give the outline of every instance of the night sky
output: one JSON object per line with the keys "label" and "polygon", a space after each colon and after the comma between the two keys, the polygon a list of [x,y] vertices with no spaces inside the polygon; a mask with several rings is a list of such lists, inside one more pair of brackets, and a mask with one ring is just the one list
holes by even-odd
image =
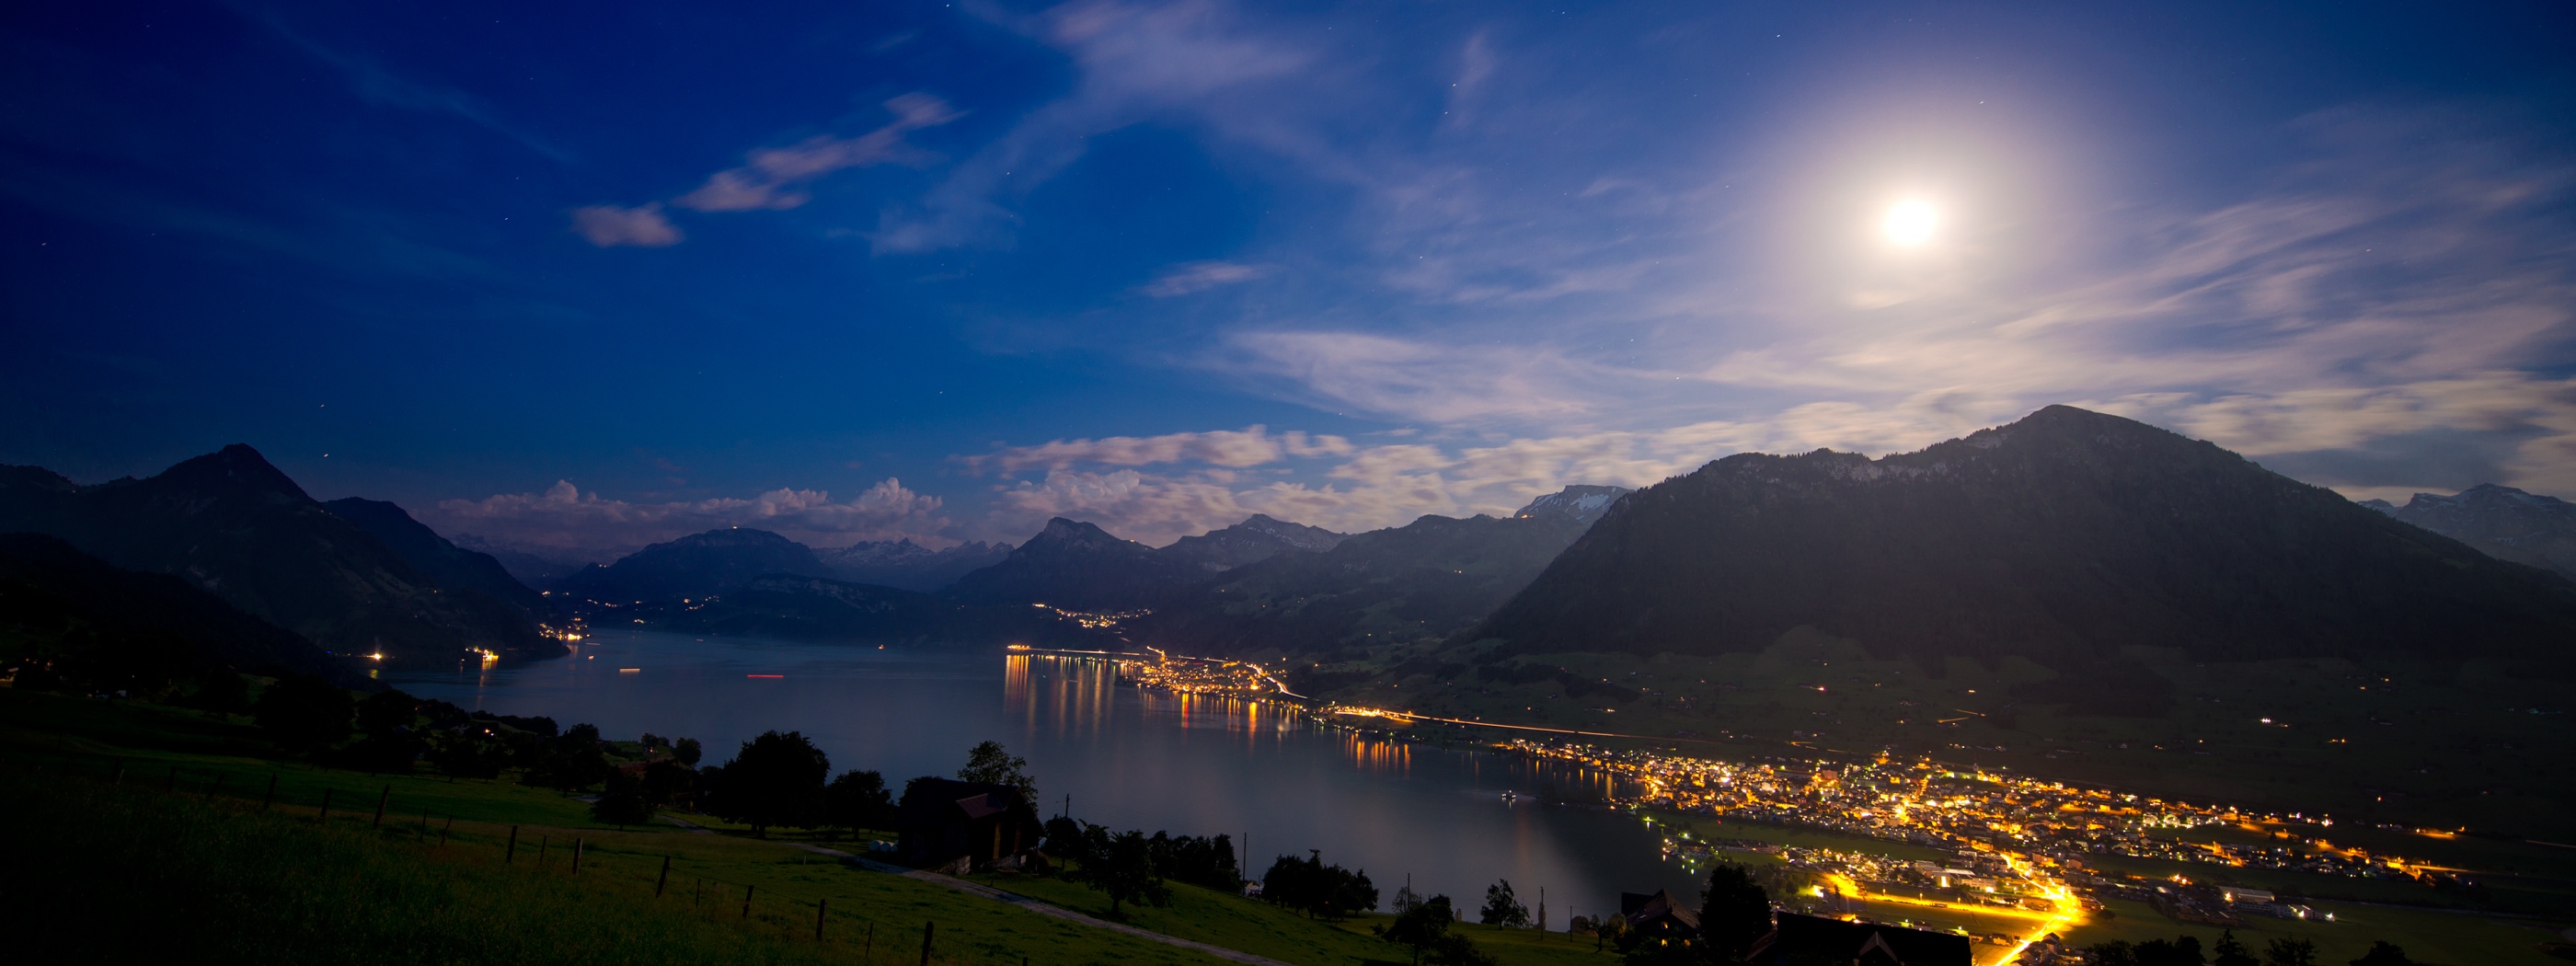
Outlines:
{"label": "night sky", "polygon": [[865,539],[1023,539],[1057,513],[1156,544],[1261,513],[1348,531],[1513,507],[1568,483],[1646,484],[1734,451],[1910,450],[2060,402],[2117,412],[2229,446],[2289,475],[2363,498],[2497,482],[2576,497],[2576,12],[2566,4],[1230,3],[100,3],[10,4],[0,25],[0,458],[98,482],[246,441],[320,496],[391,498],[447,534],[592,558],[715,525],[765,526],[825,546]]}

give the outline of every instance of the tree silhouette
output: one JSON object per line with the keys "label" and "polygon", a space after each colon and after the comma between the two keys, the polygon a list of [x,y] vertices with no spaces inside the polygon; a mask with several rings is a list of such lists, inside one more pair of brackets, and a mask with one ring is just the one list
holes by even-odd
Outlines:
{"label": "tree silhouette", "polygon": [[2305,939],[2276,939],[2269,941],[2264,960],[2266,966],[2318,966],[2316,945],[2313,941]]}
{"label": "tree silhouette", "polygon": [[1702,936],[1723,955],[1740,955],[1773,928],[1771,904],[1767,893],[1745,867],[1732,863],[1720,863],[1712,870],[1700,913]]}
{"label": "tree silhouette", "polygon": [[1035,802],[1039,799],[1033,779],[1025,773],[1026,759],[1011,756],[999,742],[984,741],[970,749],[968,764],[956,773],[956,778],[963,781],[1012,786],[1019,789],[1027,801]]}
{"label": "tree silhouette", "polygon": [[2224,932],[2213,949],[2212,966],[2260,966],[2260,963],[2248,947],[2234,937],[2231,929]]}
{"label": "tree silhouette", "polygon": [[1489,887],[1484,905],[1480,910],[1479,923],[1485,925],[1502,926],[1508,928],[1522,928],[1527,926],[1529,919],[1527,906],[1517,901],[1514,891],[1508,880],[1498,880],[1496,884]]}
{"label": "tree silhouette", "polygon": [[289,752],[307,753],[340,743],[351,735],[356,703],[347,691],[311,675],[287,675],[268,687],[253,706],[256,723],[272,742]]}
{"label": "tree silhouette", "polygon": [[1377,934],[1386,940],[1407,946],[1411,949],[1413,966],[1419,966],[1424,953],[1431,950],[1447,935],[1456,913],[1446,895],[1436,895],[1427,900],[1406,901],[1412,894],[1409,886],[1399,892],[1399,904],[1403,906],[1396,917],[1384,927],[1376,927]]}
{"label": "tree silhouette", "polygon": [[719,817],[749,824],[760,837],[772,826],[810,827],[818,822],[826,779],[830,769],[828,757],[799,732],[771,730],[742,745],[735,758],[700,775],[708,794],[707,810]]}
{"label": "tree silhouette", "polygon": [[627,825],[641,824],[650,821],[655,811],[654,806],[644,794],[643,782],[622,772],[612,772],[606,781],[606,788],[592,807],[591,814],[595,821],[618,826],[621,831]]}
{"label": "tree silhouette", "polygon": [[848,830],[889,828],[895,815],[895,806],[880,772],[851,770],[836,777],[824,788],[822,824]]}
{"label": "tree silhouette", "polygon": [[1135,901],[1158,907],[1167,905],[1171,898],[1170,890],[1156,873],[1149,843],[1141,831],[1130,831],[1109,837],[1105,846],[1074,872],[1073,878],[1105,893],[1111,900],[1111,916],[1118,915],[1122,902]]}
{"label": "tree silhouette", "polygon": [[2374,940],[2371,949],[2362,957],[2350,961],[2350,966],[2415,966],[2415,962],[2406,954],[2402,948],[2382,940]]}

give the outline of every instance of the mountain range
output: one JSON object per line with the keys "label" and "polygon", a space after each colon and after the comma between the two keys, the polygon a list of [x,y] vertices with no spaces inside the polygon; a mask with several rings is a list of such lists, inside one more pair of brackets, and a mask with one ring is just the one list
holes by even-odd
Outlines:
{"label": "mountain range", "polygon": [[[432,569],[464,574],[479,565],[433,534],[412,549],[435,556],[431,570],[415,564],[388,542],[316,501],[247,445],[236,445],[182,462],[148,479],[125,478],[85,487],[39,467],[0,466],[0,531],[48,534],[119,569],[176,576],[252,616],[286,629],[335,654],[380,654],[384,666],[448,667],[486,651],[511,661],[563,654],[523,606],[525,588],[486,590],[487,573],[450,586],[431,574]],[[355,511],[381,525],[393,523],[385,515],[364,507]]]}
{"label": "mountain range", "polygon": [[2461,541],[2497,558],[2546,568],[2576,580],[2576,504],[2495,484],[2481,484],[2451,496],[2417,492],[2402,508],[2383,500],[2364,500],[2361,504],[2406,522]]}
{"label": "mountain range", "polygon": [[1694,654],[1757,650],[1798,626],[1860,641],[1875,654],[1996,659],[2013,655],[2068,668],[2111,659],[2125,646],[2175,647],[2206,660],[2398,654],[2486,655],[2553,665],[2576,635],[2576,585],[2528,566],[2496,560],[2468,546],[2267,470],[2219,447],[2114,416],[2054,405],[2010,425],[1881,460],[1823,450],[1798,456],[1734,455],[1627,497],[1473,633],[1519,654],[1567,650]]}

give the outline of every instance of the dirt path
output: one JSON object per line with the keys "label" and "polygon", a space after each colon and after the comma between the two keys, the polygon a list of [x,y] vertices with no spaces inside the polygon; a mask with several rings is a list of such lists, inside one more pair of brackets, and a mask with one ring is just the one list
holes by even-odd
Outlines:
{"label": "dirt path", "polygon": [[[1288,963],[1235,950],[1171,936],[1101,919],[1022,896],[945,875],[902,867],[834,849],[803,843],[784,843],[809,852],[836,857],[849,864],[872,871],[902,876],[926,883],[1018,906],[1032,912],[1169,945],[1190,949],[1249,966],[1295,966]],[[661,819],[697,834],[714,834],[709,830],[673,816],[661,815]]]}

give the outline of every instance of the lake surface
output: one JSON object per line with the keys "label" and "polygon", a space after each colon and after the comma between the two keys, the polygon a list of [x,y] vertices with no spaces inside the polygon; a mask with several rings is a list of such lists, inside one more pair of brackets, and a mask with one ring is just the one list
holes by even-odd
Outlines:
{"label": "lake surface", "polygon": [[1615,911],[1618,892],[1666,888],[1695,903],[1701,881],[1660,854],[1661,832],[1624,813],[1538,804],[1542,783],[1604,792],[1609,777],[1498,754],[1441,749],[1314,727],[1278,703],[1165,694],[1116,685],[1112,665],[1102,660],[1028,655],[936,653],[752,641],[635,631],[583,643],[566,659],[504,669],[388,675],[389,684],[472,709],[596,724],[605,735],[630,740],[644,733],[702,740],[708,763],[721,763],[748,738],[769,729],[802,731],[829,755],[835,769],[874,769],[896,789],[910,776],[953,774],[975,742],[995,739],[1029,761],[1048,816],[1061,810],[1069,793],[1074,817],[1101,825],[1197,835],[1229,834],[1255,858],[1245,864],[1254,878],[1278,855],[1321,849],[1325,861],[1366,870],[1387,900],[1410,878],[1418,892],[1447,894],[1472,912],[1495,879],[1507,878],[1534,912],[1544,887],[1550,928],[1562,929],[1568,915]]}

